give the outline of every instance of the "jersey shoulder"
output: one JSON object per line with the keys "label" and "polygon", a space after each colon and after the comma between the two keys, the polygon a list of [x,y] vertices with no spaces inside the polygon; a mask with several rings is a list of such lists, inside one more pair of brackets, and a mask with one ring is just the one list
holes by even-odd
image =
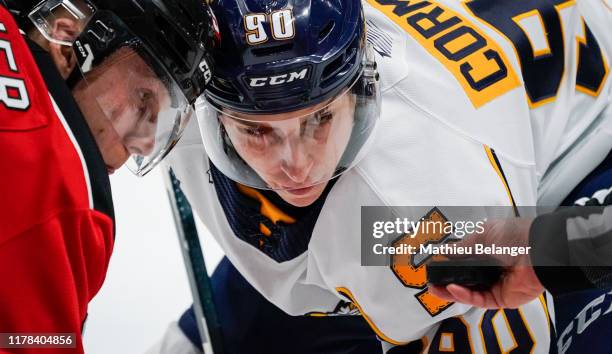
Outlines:
{"label": "jersey shoulder", "polygon": [[[453,3],[438,2],[434,3],[427,1],[411,4],[404,1],[368,0],[365,6],[368,25],[368,35],[376,51],[381,54],[383,64],[391,63],[394,68],[400,65],[406,67],[406,74],[411,70],[425,70],[431,74],[444,73],[444,79],[452,79],[457,94],[462,93],[475,108],[481,107],[507,92],[520,86],[519,76],[512,63],[507,49],[500,46],[487,29],[476,23],[465,13],[465,9]],[[390,45],[384,46],[385,42],[377,28],[383,28],[391,38],[392,46],[398,47],[389,49]],[[407,75],[395,75],[405,79]]]}
{"label": "jersey shoulder", "polygon": [[[382,82],[383,102],[383,116],[408,105],[416,107],[417,111],[431,119],[437,120],[464,137],[495,148],[498,154],[529,163],[533,160],[529,114],[529,108],[526,102],[515,57],[507,54],[513,50],[492,32],[478,24],[466,14],[466,10],[459,5],[424,2],[409,5],[401,1],[368,0],[365,4],[369,40],[377,54],[377,60]],[[388,110],[390,101],[396,101],[398,106]],[[394,100],[384,99],[393,90]],[[515,144],[518,138],[524,144]]]}
{"label": "jersey shoulder", "polygon": [[36,129],[48,125],[49,117],[53,115],[53,109],[48,96],[39,94],[41,92],[47,92],[46,86],[25,39],[10,13],[4,7],[0,6],[0,130],[14,130],[19,131]]}

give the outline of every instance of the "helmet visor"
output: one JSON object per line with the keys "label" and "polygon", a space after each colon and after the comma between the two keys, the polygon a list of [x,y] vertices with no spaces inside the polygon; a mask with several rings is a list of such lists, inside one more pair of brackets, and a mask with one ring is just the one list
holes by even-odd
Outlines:
{"label": "helmet visor", "polygon": [[[127,166],[136,174],[142,176],[151,170],[170,150],[178,140],[193,111],[191,106],[178,85],[165,70],[162,65],[153,60],[154,56],[142,45],[133,43],[120,48],[104,59],[99,61],[85,59],[86,65],[81,65],[81,79],[73,86],[73,94],[87,121],[101,151],[108,169],[113,170],[118,168],[129,159]],[[91,53],[88,44],[83,44],[76,40],[74,49]]]}
{"label": "helmet visor", "polygon": [[220,171],[233,180],[242,184],[259,189],[286,190],[299,190],[326,182],[350,169],[358,162],[371,135],[380,112],[380,102],[378,86],[376,78],[361,74],[349,88],[329,101],[300,110],[277,114],[247,114],[216,106],[205,100],[199,100],[196,111],[205,148],[211,160]]}

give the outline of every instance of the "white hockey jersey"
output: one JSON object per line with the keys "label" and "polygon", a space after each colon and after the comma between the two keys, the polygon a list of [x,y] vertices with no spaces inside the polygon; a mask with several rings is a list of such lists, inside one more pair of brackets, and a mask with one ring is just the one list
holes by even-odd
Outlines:
{"label": "white hockey jersey", "polygon": [[[336,315],[340,301],[350,301],[383,341],[394,346],[420,339],[429,353],[448,351],[460,353],[506,352],[516,347],[525,352],[549,353],[550,320],[543,297],[516,310],[490,311],[440,301],[427,293],[423,268],[361,267],[360,206],[428,205],[441,207],[453,205],[535,205],[538,200],[555,204],[610,151],[610,102],[610,82],[608,71],[610,41],[605,39],[606,26],[598,21],[610,19],[603,1],[586,1],[600,18],[584,27],[577,4],[572,1],[436,1],[369,0],[364,4],[369,38],[376,52],[382,83],[382,114],[370,152],[357,166],[344,174],[330,191],[316,224],[306,251],[291,260],[279,263],[234,234],[207,173],[210,168],[206,152],[194,122],[168,159],[198,216],[213,234],[233,264],[260,293],[290,315]],[[569,163],[581,166],[579,171],[567,172]],[[588,67],[581,67],[582,60],[588,61]]]}

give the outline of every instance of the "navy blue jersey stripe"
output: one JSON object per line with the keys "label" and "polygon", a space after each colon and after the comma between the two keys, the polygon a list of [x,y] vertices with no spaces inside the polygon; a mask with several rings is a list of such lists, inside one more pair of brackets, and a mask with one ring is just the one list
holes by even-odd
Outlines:
{"label": "navy blue jersey stripe", "polygon": [[65,81],[60,75],[49,54],[35,43],[26,38],[27,43],[38,66],[49,91],[63,115],[82,152],[88,171],[91,188],[94,209],[108,215],[113,221],[113,227],[115,227],[114,209],[112,199],[110,181],[105,163],[86,122]]}

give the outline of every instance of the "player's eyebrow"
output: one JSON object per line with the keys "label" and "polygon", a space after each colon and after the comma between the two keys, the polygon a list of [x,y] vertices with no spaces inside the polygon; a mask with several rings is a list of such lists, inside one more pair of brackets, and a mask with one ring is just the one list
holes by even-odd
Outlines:
{"label": "player's eyebrow", "polygon": [[259,122],[243,120],[235,120],[234,118],[234,121],[240,125],[251,127],[270,127],[270,125],[268,123],[264,122]]}

